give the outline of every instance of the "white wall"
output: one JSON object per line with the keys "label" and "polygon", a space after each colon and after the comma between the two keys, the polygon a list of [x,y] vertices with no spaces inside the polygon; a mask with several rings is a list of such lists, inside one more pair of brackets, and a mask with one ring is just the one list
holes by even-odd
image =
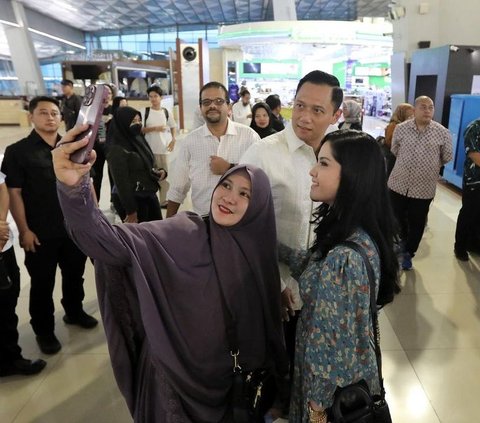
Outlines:
{"label": "white wall", "polygon": [[226,82],[224,79],[226,63],[223,62],[223,49],[219,48],[209,48],[210,70],[210,81],[216,81],[225,84]]}
{"label": "white wall", "polygon": [[[405,7],[406,12],[405,17],[393,21],[393,47],[394,53],[401,52],[406,52],[407,61],[409,61],[413,51],[418,50],[418,41],[431,41],[430,47],[437,47],[450,44],[480,45],[479,0],[398,0],[397,4]],[[420,4],[428,4],[428,13],[420,15],[419,10]]]}

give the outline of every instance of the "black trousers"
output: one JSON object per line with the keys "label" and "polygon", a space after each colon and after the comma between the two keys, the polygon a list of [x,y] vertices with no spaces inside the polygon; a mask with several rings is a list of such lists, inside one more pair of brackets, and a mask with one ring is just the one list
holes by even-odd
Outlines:
{"label": "black trousers", "polygon": [[[150,193],[152,194],[139,196],[135,198],[137,205],[137,217],[139,223],[157,220],[162,220],[161,208],[158,197],[155,193]],[[121,203],[120,198],[116,193],[112,198],[114,206],[118,214],[123,221],[126,217],[126,212]]]}
{"label": "black trousers", "polygon": [[462,195],[462,207],[458,216],[455,235],[455,251],[464,252],[472,248],[477,250],[480,246],[480,187],[474,189],[464,188]]}
{"label": "black trousers", "polygon": [[289,375],[290,381],[293,381],[294,362],[295,354],[296,332],[297,324],[301,313],[301,309],[297,311],[295,311],[295,315],[289,317],[289,321],[283,323],[286,350],[288,355],[289,361]]}
{"label": "black trousers", "polygon": [[13,284],[8,289],[0,290],[0,367],[7,365],[20,358],[21,358],[21,349],[18,344],[19,335],[17,327],[18,325],[18,317],[16,313],[16,308],[20,290],[20,274],[15,255],[13,247],[2,253],[4,263],[7,272]]}
{"label": "black trousers", "polygon": [[98,141],[94,143],[94,147],[96,154],[96,159],[92,167],[93,171],[92,180],[93,178],[93,184],[97,199],[97,201],[100,201],[101,186],[102,184],[104,167],[106,160],[105,143],[99,143]]}
{"label": "black trousers", "polygon": [[41,245],[36,247],[36,252],[25,252],[25,265],[31,278],[30,300],[29,309],[33,331],[38,335],[48,335],[54,333],[54,302],[52,297],[54,288],[57,264],[60,268],[62,277],[62,304],[65,311],[69,316],[76,316],[83,310],[82,303],[84,298],[83,277],[86,261],[86,257],[68,237],[41,240]]}
{"label": "black trousers", "polygon": [[405,245],[405,251],[409,253],[412,257],[415,255],[424,232],[427,217],[430,205],[433,199],[420,199],[407,197],[399,194],[393,191],[390,191],[393,209],[400,228],[400,235]]}

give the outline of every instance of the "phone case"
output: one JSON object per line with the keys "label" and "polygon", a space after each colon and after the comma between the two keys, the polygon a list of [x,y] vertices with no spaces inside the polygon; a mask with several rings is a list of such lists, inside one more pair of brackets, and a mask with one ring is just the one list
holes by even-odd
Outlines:
{"label": "phone case", "polygon": [[84,164],[88,162],[90,153],[94,145],[105,105],[105,101],[108,95],[108,91],[103,83],[96,85],[90,85],[86,90],[75,126],[81,126],[85,124],[90,126],[87,130],[76,136],[75,141],[81,140],[87,136],[89,137],[89,142],[86,146],[75,152],[70,156],[70,159],[75,162]]}

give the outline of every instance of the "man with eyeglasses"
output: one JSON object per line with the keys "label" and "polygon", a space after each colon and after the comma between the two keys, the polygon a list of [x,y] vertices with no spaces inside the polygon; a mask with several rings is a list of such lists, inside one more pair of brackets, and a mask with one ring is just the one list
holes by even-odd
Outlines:
{"label": "man with eyeglasses", "polygon": [[441,167],[453,159],[451,135],[449,131],[439,123],[433,121],[434,111],[434,104],[431,98],[424,96],[420,96],[415,100],[414,109],[414,118],[397,125],[393,134],[391,151],[396,157],[396,161],[388,181],[394,211],[400,227],[400,234],[402,241],[402,270],[408,270],[412,269],[412,261],[423,235],[430,205],[434,197]]}
{"label": "man with eyeglasses", "polygon": [[61,115],[58,102],[54,98],[40,96],[32,99],[29,105],[30,115],[34,128],[27,137],[7,147],[1,169],[5,175],[10,198],[10,209],[19,231],[19,242],[25,253],[25,265],[31,278],[29,310],[31,318],[31,324],[41,351],[46,354],[55,354],[61,349],[61,345],[54,332],[55,324],[53,294],[57,266],[61,268],[62,280],[62,304],[65,311],[64,322],[87,329],[95,327],[98,323],[96,319],[84,312],[82,302],[84,298],[83,279],[86,257],[76,246],[67,234],[56,191],[56,181],[54,173],[51,153],[60,138],[58,131],[61,120]]}
{"label": "man with eyeglasses", "polygon": [[167,218],[175,215],[191,187],[191,194],[193,210],[200,215],[205,215],[209,213],[211,195],[222,174],[239,162],[241,156],[252,144],[260,139],[257,133],[247,126],[234,122],[228,118],[229,108],[228,90],[219,82],[209,82],[203,86],[200,92],[200,109],[205,120],[205,124],[191,132],[185,139],[179,142],[178,154],[171,167],[170,180],[170,188],[167,195]]}

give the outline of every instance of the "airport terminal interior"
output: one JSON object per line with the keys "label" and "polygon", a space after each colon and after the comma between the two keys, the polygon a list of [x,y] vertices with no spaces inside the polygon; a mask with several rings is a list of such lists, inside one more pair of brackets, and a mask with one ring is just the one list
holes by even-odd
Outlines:
{"label": "airport terminal interior", "polygon": [[[446,19],[453,9],[433,13],[439,1],[330,0],[326,1],[262,0],[241,1],[191,0],[159,1],[153,0],[5,0],[5,16],[0,15],[0,156],[7,146],[26,136],[32,129],[24,104],[38,92],[39,84],[35,80],[39,75],[47,95],[61,96],[61,79],[72,79],[76,93],[83,95],[87,86],[99,82],[113,83],[132,106],[140,109],[149,104],[145,89],[152,84],[160,86],[165,94],[162,104],[170,110],[178,125],[177,147],[192,128],[200,83],[215,79],[230,89],[248,88],[252,94],[252,104],[275,92],[280,98],[288,125],[296,85],[304,73],[320,68],[337,76],[347,97],[360,103],[363,114],[363,130],[375,138],[383,135],[396,105],[426,93],[435,100],[435,119],[457,134],[480,113],[480,51],[471,38],[448,40],[452,33],[441,34],[429,44],[423,34],[409,40],[406,31],[431,31],[431,26],[420,24],[420,18]],[[462,142],[455,137],[455,161],[437,182],[437,192],[430,208],[426,229],[410,270],[400,272],[401,293],[380,312],[381,344],[386,395],[394,423],[470,423],[480,421],[476,407],[480,388],[480,255],[472,252],[469,261],[460,261],[453,255],[455,227],[462,200]],[[24,357],[46,359],[47,367],[38,375],[0,377],[0,423],[131,423],[132,419],[114,378],[97,300],[93,266],[87,260],[84,309],[101,323],[91,331],[63,323],[60,274],[58,270],[55,291],[55,332],[63,347],[57,355],[41,354],[32,330],[28,309],[30,280],[24,263],[24,253],[16,238],[14,246],[21,273],[21,289],[18,305],[20,343]],[[99,207],[112,222],[122,224],[109,203],[110,188],[106,168]],[[28,61],[28,54],[36,55],[38,66],[31,71],[32,79],[16,71]],[[21,41],[19,18],[29,22],[30,41]],[[27,56],[10,51],[15,40],[26,44]],[[191,210],[189,196],[179,210]],[[465,4],[465,15],[476,3],[469,0]],[[174,161],[178,147],[168,154],[169,163]],[[46,34],[47,28],[58,28],[57,33]],[[279,417],[276,423],[288,423]]]}
{"label": "airport terminal interior", "polygon": [[[478,373],[480,369],[480,322],[479,287],[480,256],[472,254],[470,262],[458,262],[453,253],[455,224],[461,204],[461,194],[444,182],[439,182],[438,191],[429,214],[428,226],[411,270],[402,272],[401,279],[402,292],[381,313],[381,344],[387,397],[394,423],[471,423],[477,420],[476,400],[479,392]],[[83,423],[87,422],[110,423],[127,423],[132,421],[127,408],[118,390],[112,372],[104,333],[101,325],[91,331],[65,325],[62,320],[63,312],[60,303],[60,280],[58,274],[55,294],[57,335],[64,347],[56,356],[41,355],[29,322],[28,308],[29,278],[23,264],[23,253],[17,242],[15,248],[22,275],[22,288],[18,305],[20,341],[25,357],[43,357],[48,363],[46,369],[38,375],[31,377],[18,376],[0,379],[0,421],[7,423]],[[87,262],[85,310],[100,320],[92,266]],[[29,131],[16,127],[0,127],[0,149],[24,136]],[[375,135],[382,131],[382,121],[365,120],[365,130]],[[108,201],[104,200],[99,206],[113,220]],[[109,186],[105,183],[101,197],[107,200]]]}

